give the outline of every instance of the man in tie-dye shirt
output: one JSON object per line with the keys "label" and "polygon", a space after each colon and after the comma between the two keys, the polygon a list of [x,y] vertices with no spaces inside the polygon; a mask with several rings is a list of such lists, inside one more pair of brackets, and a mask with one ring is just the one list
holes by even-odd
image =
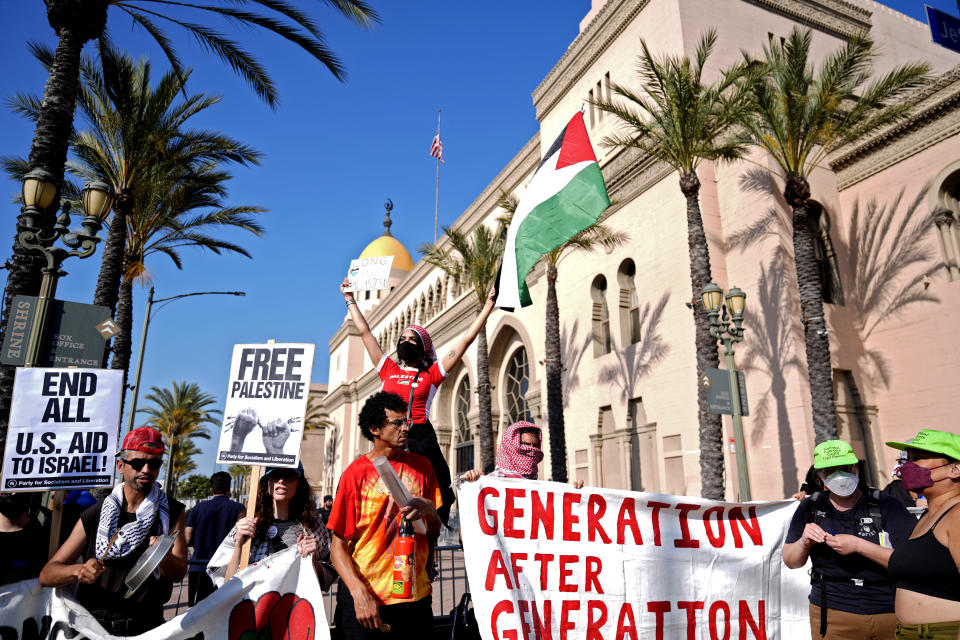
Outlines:
{"label": "man in tie-dye shirt", "polygon": [[[441,523],[436,511],[441,502],[440,493],[432,466],[427,458],[404,450],[409,430],[405,417],[406,401],[395,393],[379,392],[370,397],[361,410],[358,421],[362,434],[374,443],[372,450],[349,465],[341,477],[327,526],[332,533],[331,558],[340,576],[335,617],[338,637],[350,640],[357,638],[413,637],[413,633],[429,635],[433,620],[431,586],[427,571],[427,562],[431,544],[439,535]],[[416,559],[414,587],[411,598],[399,598],[393,594],[394,549],[398,538],[401,515],[412,521],[423,519],[428,534],[415,534]],[[402,509],[395,503],[372,462],[380,456],[385,456],[414,499]]]}

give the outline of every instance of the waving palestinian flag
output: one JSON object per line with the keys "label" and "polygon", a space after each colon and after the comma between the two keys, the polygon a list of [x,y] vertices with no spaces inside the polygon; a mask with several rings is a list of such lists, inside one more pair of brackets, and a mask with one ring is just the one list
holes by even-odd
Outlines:
{"label": "waving palestinian flag", "polygon": [[525,280],[526,276],[540,258],[596,222],[610,203],[601,172],[587,133],[582,113],[577,112],[550,148],[534,174],[518,205],[507,234],[506,245],[498,286],[497,307],[509,309],[532,304]]}

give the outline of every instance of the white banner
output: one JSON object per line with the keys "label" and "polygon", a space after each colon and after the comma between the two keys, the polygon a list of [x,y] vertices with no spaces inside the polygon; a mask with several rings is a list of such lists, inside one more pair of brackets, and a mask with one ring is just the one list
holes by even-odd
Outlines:
{"label": "white banner", "polygon": [[393,256],[362,258],[352,260],[348,272],[348,277],[351,285],[344,291],[353,292],[371,290],[382,290],[387,288],[394,258]]}
{"label": "white banner", "polygon": [[[295,548],[288,548],[242,571],[213,594],[185,612],[137,638],[144,640],[236,640],[242,638],[282,638],[286,640],[329,640],[330,636],[320,587],[310,558],[300,559]],[[119,637],[110,635],[65,589],[41,588],[35,579],[0,587],[0,638],[15,640],[70,638],[77,640],[88,638],[111,640]]]}
{"label": "white banner", "polygon": [[466,568],[479,627],[485,640],[527,640],[535,638],[604,639],[791,639],[809,635],[808,610],[809,577],[802,570],[789,571],[781,562],[781,545],[797,501],[742,504],[714,502],[703,499],[592,488],[578,490],[561,483],[483,477],[479,482],[461,484],[458,500]]}
{"label": "white banner", "polygon": [[314,344],[277,343],[273,344],[235,344],[231,365],[224,416],[217,457],[219,463],[249,463],[257,465],[294,467],[298,464],[314,354]]}
{"label": "white banner", "polygon": [[18,368],[16,372],[9,426],[4,453],[1,487],[3,491],[37,491],[111,485],[114,456],[116,452],[122,392],[122,372],[118,370],[62,368]]}

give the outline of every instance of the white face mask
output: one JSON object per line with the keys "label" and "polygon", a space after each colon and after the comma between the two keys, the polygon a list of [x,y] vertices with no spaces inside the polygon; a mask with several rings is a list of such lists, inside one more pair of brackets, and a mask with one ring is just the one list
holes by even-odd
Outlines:
{"label": "white face mask", "polygon": [[840,497],[847,497],[853,494],[857,489],[859,482],[859,477],[855,474],[842,471],[836,471],[824,479],[824,484],[828,490]]}

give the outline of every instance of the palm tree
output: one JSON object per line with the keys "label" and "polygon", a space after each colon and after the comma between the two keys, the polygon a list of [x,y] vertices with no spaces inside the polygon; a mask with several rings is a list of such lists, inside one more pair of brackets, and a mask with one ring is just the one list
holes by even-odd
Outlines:
{"label": "palm tree", "polygon": [[[278,103],[277,90],[263,65],[238,42],[204,23],[204,18],[218,17],[226,22],[269,31],[293,43],[312,55],[340,81],[345,75],[342,63],[326,45],[317,22],[305,11],[285,0],[248,0],[242,4],[255,6],[250,10],[231,0],[196,0],[192,2],[177,0],[45,0],[48,22],[59,38],[39,110],[28,162],[30,171],[43,171],[53,184],[62,185],[79,84],[79,72],[82,48],[88,40],[96,40],[101,53],[109,49],[108,7],[131,18],[133,26],[143,30],[160,46],[178,77],[184,78],[183,66],[173,44],[160,24],[171,24],[184,30],[251,84],[258,96],[273,107]],[[12,298],[17,295],[37,295],[45,258],[21,247],[15,237],[0,325],[0,341],[5,329]],[[325,0],[335,11],[363,29],[379,22],[379,15],[363,0]],[[14,371],[11,365],[0,365],[0,439],[5,439]],[[192,12],[202,17],[198,23],[181,17]],[[41,223],[48,232],[53,221],[46,220]],[[107,57],[104,70],[111,71]],[[18,231],[24,221],[18,216]]]}
{"label": "palm tree", "polygon": [[905,117],[912,107],[905,95],[926,81],[929,71],[927,63],[910,63],[899,66],[871,82],[874,43],[867,33],[856,35],[827,57],[817,69],[810,60],[811,31],[795,28],[782,44],[771,42],[764,46],[764,60],[757,60],[745,55],[750,71],[743,76],[751,108],[742,112],[741,123],[750,141],[767,151],[778,166],[784,185],[784,197],[792,212],[794,256],[804,329],[806,354],[815,436],[817,443],[837,437],[837,421],[832,379],[831,362],[813,234],[808,213],[811,194],[809,176],[834,151]]}
{"label": "palm tree", "polygon": [[324,428],[336,426],[336,424],[330,417],[323,404],[323,400],[315,396],[308,396],[308,400],[304,420],[304,432],[316,431]]}
{"label": "palm tree", "polygon": [[[703,70],[717,40],[716,32],[712,30],[700,37],[694,60],[684,56],[654,57],[645,41],[641,41],[642,53],[639,60],[640,93],[618,84],[611,88],[618,100],[594,102],[599,108],[612,114],[621,122],[623,131],[605,138],[600,144],[612,148],[635,149],[669,164],[679,173],[681,193],[685,196],[692,299],[698,300],[703,289],[712,279],[708,247],[702,221],[699,199],[700,182],[696,170],[703,160],[731,160],[741,157],[745,148],[730,132],[744,103],[742,90],[737,81],[740,71],[739,67],[724,71],[716,84],[703,84]],[[698,393],[700,454],[702,496],[709,499],[724,499],[724,461],[721,417],[709,412],[706,390],[698,383],[707,367],[719,368],[719,357],[715,338],[710,335],[707,314],[694,312],[697,367],[694,383]]]}
{"label": "palm tree", "polygon": [[[418,251],[423,254],[426,262],[438,267],[460,286],[471,291],[478,313],[486,302],[490,291],[495,284],[505,245],[505,234],[502,225],[495,232],[484,225],[479,225],[469,236],[461,231],[447,227],[443,228],[450,247],[425,243]],[[480,330],[477,341],[477,387],[479,418],[479,428],[482,470],[486,473],[495,469],[492,415],[487,337],[484,325]]]}
{"label": "palm tree", "polygon": [[[545,313],[545,362],[547,393],[548,432],[550,441],[551,480],[558,482],[568,482],[564,416],[563,411],[564,406],[559,311],[556,286],[558,275],[557,265],[562,258],[572,252],[579,251],[593,252],[600,248],[611,250],[625,244],[630,239],[627,233],[614,230],[598,221],[543,256],[546,272],[547,287]],[[513,195],[501,193],[498,205],[508,213],[499,220],[507,227],[520,201]]]}
{"label": "palm tree", "polygon": [[217,402],[215,396],[201,391],[198,384],[174,381],[169,389],[152,388],[145,400],[154,404],[139,411],[149,416],[151,425],[160,431],[168,445],[167,454],[167,469],[164,487],[174,492],[178,466],[183,470],[190,466],[185,462],[183,453],[178,459],[178,450],[191,451],[190,446],[196,438],[209,439],[211,435],[205,425],[217,423],[220,411],[209,407]]}
{"label": "palm tree", "polygon": [[247,482],[252,468],[248,465],[235,464],[230,466],[227,470],[233,479],[233,484],[232,497],[237,500],[248,497]]}

